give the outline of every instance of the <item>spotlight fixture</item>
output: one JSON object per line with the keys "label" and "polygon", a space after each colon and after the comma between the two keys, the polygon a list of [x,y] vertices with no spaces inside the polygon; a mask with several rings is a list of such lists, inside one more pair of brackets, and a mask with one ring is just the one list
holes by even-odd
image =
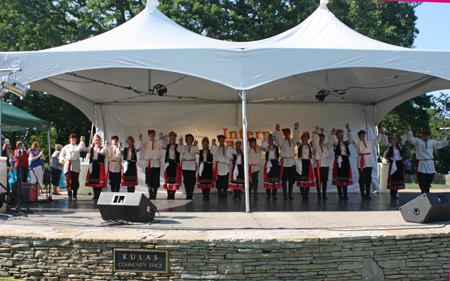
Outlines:
{"label": "spotlight fixture", "polygon": [[167,90],[166,86],[165,86],[161,84],[158,84],[154,86],[152,92],[153,95],[164,96],[166,96],[168,91]]}
{"label": "spotlight fixture", "polygon": [[2,94],[7,94],[5,93],[10,92],[20,97],[20,99],[23,99],[27,93],[30,87],[29,85],[26,86],[6,76],[5,76],[1,78],[0,85]]}
{"label": "spotlight fixture", "polygon": [[316,100],[322,102],[323,102],[328,95],[330,95],[330,92],[324,89],[320,90],[315,96]]}

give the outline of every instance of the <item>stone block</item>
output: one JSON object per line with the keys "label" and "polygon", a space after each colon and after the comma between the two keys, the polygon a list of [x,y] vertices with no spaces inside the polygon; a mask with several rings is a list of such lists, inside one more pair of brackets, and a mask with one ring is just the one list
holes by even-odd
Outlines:
{"label": "stone block", "polygon": [[362,265],[362,280],[367,281],[384,281],[384,274],[382,270],[372,258],[365,258]]}
{"label": "stone block", "polygon": [[379,261],[378,263],[380,267],[385,268],[394,268],[399,269],[405,267],[405,261],[403,260],[388,260],[384,261]]}
{"label": "stone block", "polygon": [[239,274],[243,273],[244,269],[243,268],[243,264],[241,263],[228,263],[226,264],[221,264],[217,265],[218,272],[221,274]]}

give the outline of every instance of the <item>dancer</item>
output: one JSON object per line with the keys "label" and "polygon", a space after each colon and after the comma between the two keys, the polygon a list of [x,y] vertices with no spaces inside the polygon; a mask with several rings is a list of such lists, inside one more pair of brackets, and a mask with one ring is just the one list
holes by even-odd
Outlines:
{"label": "dancer", "polygon": [[387,146],[388,142],[382,127],[379,128],[379,132],[376,139],[372,139],[366,140],[366,133],[363,129],[358,132],[359,141],[355,139],[351,130],[348,124],[346,124],[347,129],[349,133],[349,142],[354,145],[358,154],[357,161],[357,165],[359,173],[359,181],[361,196],[364,199],[371,199],[370,192],[372,180],[372,173],[374,162],[375,162],[372,155],[373,148],[378,145],[382,140]]}
{"label": "dancer", "polygon": [[[343,140],[343,130],[339,129],[336,132],[336,138],[334,144],[334,151],[335,157],[333,167],[333,173],[332,184],[337,186],[337,188],[339,199],[343,199],[347,200],[349,198],[347,196],[348,186],[353,184],[352,175],[352,171],[349,159],[350,155],[350,151],[349,147],[350,143],[348,140],[346,141]],[[348,133],[351,131],[348,127]]]}
{"label": "dancer", "polygon": [[128,136],[126,139],[127,148],[122,151],[123,155],[123,173],[122,177],[121,186],[126,186],[128,192],[133,193],[135,192],[135,188],[138,184],[137,161],[137,152],[140,151],[142,144],[141,140],[138,141],[137,147],[134,146],[135,141],[132,136]]}
{"label": "dancer", "polygon": [[123,151],[122,147],[122,143],[119,143],[119,137],[115,135],[110,137],[111,141],[111,146],[108,141],[105,141],[105,146],[102,151],[108,160],[108,177],[111,188],[111,192],[119,192],[120,190],[121,179],[122,163]]}
{"label": "dancer", "polygon": [[259,175],[260,165],[262,157],[262,148],[260,147],[256,147],[256,139],[254,138],[250,138],[249,141],[248,158],[249,171],[249,175],[251,175],[250,180],[250,185],[249,192],[250,198],[253,191],[253,196],[254,200],[258,200],[257,193],[259,181]]}
{"label": "dancer", "polygon": [[326,195],[329,170],[329,163],[328,159],[329,155],[329,151],[333,146],[336,140],[335,133],[335,129],[333,128],[329,137],[328,142],[324,145],[325,135],[320,133],[319,126],[316,126],[316,132],[313,137],[312,143],[314,151],[315,167],[316,186],[317,190],[317,194],[319,201],[322,197],[325,201],[328,199]]}
{"label": "dancer", "polygon": [[180,142],[177,148],[178,152],[182,154],[181,157],[181,161],[183,181],[185,187],[186,193],[186,200],[193,199],[193,196],[196,180],[195,176],[197,167],[196,160],[196,156],[199,152],[197,145],[198,143],[194,138],[192,134],[188,134],[185,136],[186,144],[187,145],[183,145],[183,140],[181,136]]}
{"label": "dancer", "polygon": [[280,175],[279,152],[279,148],[273,143],[273,134],[265,134],[264,139],[261,145],[261,149],[265,152],[265,161],[266,161],[264,169],[264,186],[266,189],[267,200],[270,200],[271,196],[275,200],[277,200],[277,190],[282,187],[281,184]]}
{"label": "dancer", "polygon": [[93,188],[94,195],[92,199],[94,200],[98,200],[101,193],[102,189],[106,187],[105,179],[106,179],[104,163],[105,163],[105,157],[103,148],[101,146],[101,138],[97,133],[93,137],[93,146],[87,148],[89,152],[89,169],[86,176],[86,181],[85,185]]}
{"label": "dancer", "polygon": [[218,191],[218,199],[223,200],[227,199],[227,194],[229,179],[229,163],[233,156],[233,147],[225,147],[225,141],[226,139],[224,135],[218,135],[217,138],[218,138],[219,146],[216,145],[216,141],[214,138],[212,141],[211,152],[214,157],[215,163],[214,174],[215,172],[214,178],[216,182],[216,187]]}
{"label": "dancer", "polygon": [[[160,152],[161,140],[163,136],[162,131],[159,136],[160,141],[155,140],[155,136],[156,134],[154,130],[150,129],[148,132],[149,141],[143,143],[141,149],[143,152],[143,157],[146,161],[146,166],[145,182],[148,187],[149,193],[149,199],[156,199],[158,189],[160,186]],[[139,141],[142,141],[142,134],[139,134]]]}
{"label": "dancer", "polygon": [[390,135],[390,142],[387,147],[387,149],[384,153],[384,158],[389,159],[389,172],[387,180],[387,188],[390,189],[390,195],[392,200],[399,199],[397,195],[399,189],[405,189],[405,166],[402,160],[401,150],[407,139],[407,134],[404,135],[400,144],[398,142],[398,138],[394,135]]}
{"label": "dancer", "polygon": [[[299,123],[295,123],[294,126],[293,139],[290,138],[290,129],[283,129],[283,134],[281,133],[279,124],[276,124],[275,132],[274,133],[274,137],[277,143],[280,144],[281,154],[280,152],[281,160],[281,167],[280,171],[282,180],[283,196],[285,200],[288,198],[287,195],[289,191],[289,199],[292,200],[294,199],[292,195],[293,187],[295,180],[295,148],[296,144],[300,141],[299,133],[298,129]],[[287,187],[287,182],[289,183]]]}
{"label": "dancer", "polygon": [[230,188],[234,190],[234,195],[233,199],[237,199],[241,200],[242,190],[245,190],[244,166],[244,155],[241,146],[242,142],[238,140],[235,144],[235,147],[233,151],[232,168],[231,177],[230,182],[231,180]]}
{"label": "dancer", "polygon": [[312,146],[308,143],[310,136],[309,132],[304,132],[301,137],[301,143],[298,143],[298,156],[299,160],[296,167],[296,176],[297,184],[300,188],[301,194],[303,200],[309,200],[309,193],[310,187],[313,187],[315,185],[313,168],[311,161],[313,160],[313,150]]}
{"label": "dancer", "polygon": [[68,198],[70,202],[72,199],[77,200],[77,193],[79,186],[80,160],[80,151],[87,151],[84,143],[85,137],[83,136],[80,137],[80,142],[77,146],[77,136],[74,134],[70,134],[69,138],[70,144],[66,145],[62,150],[59,157],[60,163],[64,163],[64,172],[68,194]]}
{"label": "dancer", "polygon": [[436,173],[433,160],[434,158],[433,153],[434,149],[440,149],[445,147],[449,145],[450,137],[447,137],[440,141],[430,140],[430,131],[426,130],[423,130],[422,135],[422,139],[417,138],[413,136],[410,125],[408,123],[407,127],[407,131],[408,141],[416,147],[417,171],[417,176],[420,188],[422,193],[429,193],[430,191],[431,184],[434,178],[434,174]]}
{"label": "dancer", "polygon": [[203,200],[210,200],[210,191],[214,186],[214,182],[213,177],[214,173],[213,164],[213,156],[209,148],[209,140],[206,136],[202,140],[202,150],[198,152],[199,154],[199,168],[197,182],[197,188],[202,189]]}
{"label": "dancer", "polygon": [[168,196],[167,199],[170,200],[174,200],[176,191],[180,188],[182,174],[180,162],[180,154],[177,149],[176,139],[177,135],[175,132],[171,131],[169,134],[169,143],[167,144],[165,143],[161,144],[161,148],[166,150],[165,157],[164,177],[165,181],[164,183],[164,187],[167,191]]}

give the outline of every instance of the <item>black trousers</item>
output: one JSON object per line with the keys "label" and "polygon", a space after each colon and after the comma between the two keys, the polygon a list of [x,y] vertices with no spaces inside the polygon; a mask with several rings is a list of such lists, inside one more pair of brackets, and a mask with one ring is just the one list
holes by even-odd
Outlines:
{"label": "black trousers", "polygon": [[186,199],[193,199],[193,194],[195,186],[196,180],[196,176],[195,178],[196,171],[186,170],[182,170],[183,178],[183,182],[185,187],[186,193]]}
{"label": "black trousers", "polygon": [[256,197],[257,197],[257,193],[259,181],[258,177],[259,175],[259,171],[252,173],[252,182],[250,184],[250,196],[253,191],[253,196]]}
{"label": "black trousers", "polygon": [[274,198],[276,198],[277,194],[277,189],[269,189],[267,188],[266,190],[266,194],[268,199],[272,196]]}
{"label": "black trousers", "polygon": [[319,186],[318,174],[317,173],[317,168],[314,168],[315,175],[316,181],[316,187],[318,196],[322,195],[321,194],[322,191],[325,198],[326,194],[327,188],[328,175],[329,171],[329,167],[320,167],[320,178],[321,186]]}
{"label": "black trousers", "polygon": [[121,172],[114,173],[114,172],[109,171],[109,180],[111,188],[111,192],[118,192],[120,191],[121,177]]}
{"label": "black trousers", "polygon": [[367,167],[362,169],[358,169],[359,173],[359,181],[361,196],[366,197],[370,197],[370,189],[372,181],[372,171],[373,167]]}
{"label": "black trousers", "polygon": [[[283,193],[286,197],[286,195],[288,191],[290,195],[292,194],[293,186],[295,182],[296,173],[295,172],[295,166],[291,166],[293,167],[283,167],[282,184]],[[290,188],[288,190],[287,188],[287,182],[289,181],[288,187]]]}
{"label": "black trousers", "polygon": [[219,199],[226,198],[227,194],[228,187],[229,181],[229,174],[222,176],[219,175],[217,178],[216,183],[216,187],[218,190],[218,195]]}
{"label": "black trousers", "polygon": [[[150,168],[150,176],[148,173],[148,168],[146,168],[146,183],[148,187],[149,193],[149,199],[156,199],[158,189],[160,186],[160,169],[159,167],[157,168]],[[130,192],[134,192],[134,190]]]}
{"label": "black trousers", "polygon": [[429,193],[430,191],[431,184],[434,178],[434,174],[429,174],[418,172],[418,176],[419,184],[421,191],[421,193]]}
{"label": "black trousers", "polygon": [[79,173],[71,171],[70,170],[71,176],[71,180],[72,182],[70,186],[70,190],[68,187],[68,194],[70,198],[73,194],[74,199],[75,198],[77,197],[77,192],[79,188]]}

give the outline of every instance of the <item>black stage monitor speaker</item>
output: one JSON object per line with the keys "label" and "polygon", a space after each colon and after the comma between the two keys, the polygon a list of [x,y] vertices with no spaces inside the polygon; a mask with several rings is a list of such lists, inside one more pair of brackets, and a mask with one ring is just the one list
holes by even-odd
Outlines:
{"label": "black stage monitor speaker", "polygon": [[400,206],[401,213],[405,221],[419,223],[424,223],[445,221],[450,220],[450,193],[425,193],[412,200],[401,207]]}
{"label": "black stage monitor speaker", "polygon": [[154,220],[155,213],[157,210],[156,206],[144,195],[140,193],[105,192],[102,192],[97,203],[103,220],[123,220],[135,222],[146,222]]}

